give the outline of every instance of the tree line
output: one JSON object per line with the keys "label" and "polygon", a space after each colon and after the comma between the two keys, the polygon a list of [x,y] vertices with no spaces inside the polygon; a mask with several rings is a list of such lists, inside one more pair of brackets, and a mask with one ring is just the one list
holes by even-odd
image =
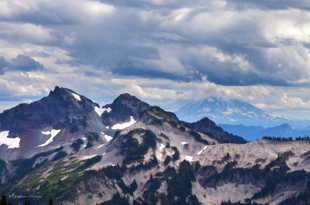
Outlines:
{"label": "tree line", "polygon": [[269,136],[265,136],[261,139],[273,141],[284,142],[298,141],[305,142],[310,142],[310,136],[298,137],[281,137]]}

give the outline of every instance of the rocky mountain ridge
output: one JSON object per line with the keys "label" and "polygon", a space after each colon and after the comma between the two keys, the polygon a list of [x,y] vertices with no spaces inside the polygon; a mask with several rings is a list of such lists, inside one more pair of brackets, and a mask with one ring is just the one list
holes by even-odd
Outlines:
{"label": "rocky mountain ridge", "polygon": [[306,141],[281,142],[274,140],[262,140],[248,143],[242,138],[228,133],[206,118],[194,123],[180,121],[174,113],[168,112],[156,106],[152,106],[128,94],[122,94],[111,103],[102,107],[85,97],[69,89],[56,87],[48,96],[36,102],[15,107],[0,114],[0,153],[1,193],[12,196],[11,200],[18,200],[13,196],[24,195],[42,196],[41,202],[53,197],[60,204],[114,204],[185,204],[183,205],[232,203],[287,204],[293,200],[295,204],[303,204],[309,191],[310,167],[310,143]]}

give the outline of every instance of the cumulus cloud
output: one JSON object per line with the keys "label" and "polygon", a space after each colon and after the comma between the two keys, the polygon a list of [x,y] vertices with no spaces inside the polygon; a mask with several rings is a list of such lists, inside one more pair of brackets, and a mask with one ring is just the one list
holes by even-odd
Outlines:
{"label": "cumulus cloud", "polygon": [[15,42],[24,43],[34,43],[43,44],[41,43],[47,44],[52,42],[57,39],[56,38],[53,33],[53,29],[42,26],[29,23],[14,23],[0,22],[0,38],[4,40]]}

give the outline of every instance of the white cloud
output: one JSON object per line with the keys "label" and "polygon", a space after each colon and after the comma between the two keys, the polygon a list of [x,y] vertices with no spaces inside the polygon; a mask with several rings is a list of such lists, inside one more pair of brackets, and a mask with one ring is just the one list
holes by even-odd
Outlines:
{"label": "white cloud", "polygon": [[62,24],[82,22],[94,20],[96,18],[105,16],[105,15],[113,13],[115,9],[113,5],[106,4],[93,0],[69,0],[65,1],[57,0],[52,1],[46,0],[30,0],[26,1],[12,0],[5,0],[0,3],[0,18],[5,19],[16,21],[29,21],[36,22],[42,24],[50,24],[48,23],[57,24]]}
{"label": "white cloud", "polygon": [[284,93],[281,98],[280,100],[280,104],[281,103],[279,107],[293,108],[304,109],[310,109],[310,101],[306,101],[299,97],[289,96],[287,95],[289,94]]}
{"label": "white cloud", "polygon": [[0,22],[0,37],[3,39],[8,39],[12,41],[25,43],[29,42],[38,43],[48,43],[54,40],[55,40],[55,38],[52,33],[53,33],[52,29],[38,25],[36,25],[28,23],[14,23]]}
{"label": "white cloud", "polygon": [[[310,43],[310,24],[309,22],[310,18],[310,14],[308,11],[304,11],[296,9],[289,9],[287,10],[283,10],[270,12],[266,12],[264,16],[262,16],[262,20],[260,26],[262,30],[263,35],[269,40],[274,43],[280,43],[286,40],[289,41],[293,41],[303,43]],[[273,21],[270,20],[273,19]]]}

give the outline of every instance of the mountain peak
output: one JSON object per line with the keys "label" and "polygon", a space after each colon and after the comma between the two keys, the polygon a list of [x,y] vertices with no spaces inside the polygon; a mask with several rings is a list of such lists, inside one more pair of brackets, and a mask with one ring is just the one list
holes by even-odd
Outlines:
{"label": "mountain peak", "polygon": [[215,127],[216,126],[215,122],[214,122],[208,118],[206,117],[203,118],[198,121],[194,123],[197,124],[203,125],[209,127]]}
{"label": "mountain peak", "polygon": [[134,104],[141,103],[145,103],[136,97],[128,93],[124,93],[122,94],[121,94],[115,99],[113,103],[117,104],[120,103],[136,103]]}
{"label": "mountain peak", "polygon": [[150,107],[150,105],[134,96],[128,93],[124,93],[120,95],[119,95],[113,102],[111,106],[116,110],[118,109],[125,110],[123,109],[129,110],[133,113],[131,114],[137,114],[142,112],[146,110]]}
{"label": "mountain peak", "polygon": [[190,123],[187,124],[193,129],[199,132],[201,132],[207,134],[211,136],[218,141],[222,143],[246,143],[246,140],[245,140],[241,137],[225,132],[222,128],[217,126],[215,122],[206,117],[205,117],[200,120],[196,122]]}
{"label": "mountain peak", "polygon": [[102,117],[103,122],[108,125],[113,124],[117,122],[123,122],[128,121],[132,117],[135,119],[139,119],[143,112],[150,108],[150,105],[142,101],[136,97],[128,93],[124,93],[120,95],[110,104],[105,106],[110,108],[111,112],[108,113]]}
{"label": "mountain peak", "polygon": [[0,114],[0,121],[3,121],[0,124],[0,129],[10,130],[14,130],[17,132],[23,132],[28,130],[39,129],[46,127],[52,127],[71,120],[77,118],[82,118],[86,116],[90,113],[94,111],[94,106],[98,105],[87,98],[69,89],[56,86],[54,90],[50,91],[49,95],[37,101],[27,104],[21,104],[6,111]]}
{"label": "mountain peak", "polygon": [[58,96],[62,96],[74,93],[75,94],[77,93],[72,90],[67,88],[56,86],[55,86],[54,90],[50,91],[50,92],[48,96],[49,97]]}

